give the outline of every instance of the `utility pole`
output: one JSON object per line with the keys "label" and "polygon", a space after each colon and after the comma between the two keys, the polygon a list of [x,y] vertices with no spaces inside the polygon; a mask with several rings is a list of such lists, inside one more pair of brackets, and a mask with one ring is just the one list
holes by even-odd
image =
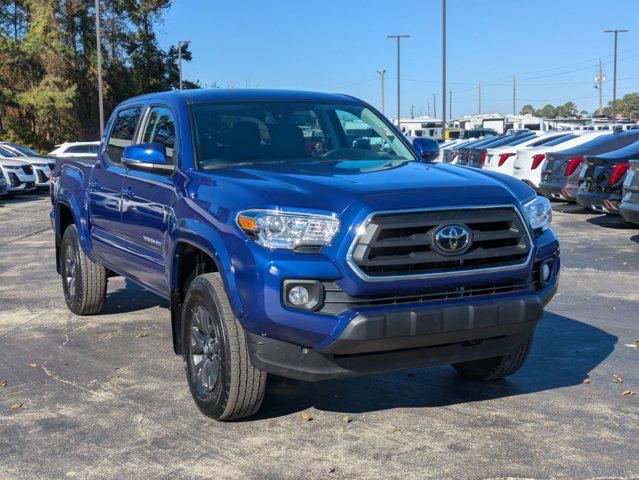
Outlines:
{"label": "utility pole", "polygon": [[596,83],[595,87],[598,91],[598,111],[597,109],[598,114],[603,114],[602,97],[603,87],[603,83],[606,79],[604,75],[602,62],[599,58],[598,72],[594,79]]}
{"label": "utility pole", "polygon": [[604,33],[614,33],[614,56],[613,79],[613,91],[612,114],[612,120],[614,124],[616,117],[616,95],[617,73],[617,53],[618,37],[618,33],[624,33],[629,31],[621,28],[621,30],[616,29],[614,30],[605,30]]}
{"label": "utility pole", "polygon": [[431,102],[427,102],[427,114],[429,118],[431,116],[430,103]]}
{"label": "utility pole", "polygon": [[187,45],[191,43],[190,41],[179,41],[178,44],[178,53],[179,75],[179,90],[183,89],[182,65],[182,47]]}
{"label": "utility pole", "polygon": [[436,120],[437,114],[437,110],[436,108],[437,102],[436,98],[437,96],[436,92],[434,95],[433,93],[433,107],[434,111],[433,118],[435,118]]}
{"label": "utility pole", "polygon": [[478,83],[478,115],[481,115],[481,85],[482,84]]}
{"label": "utility pole", "polygon": [[449,116],[449,120],[452,120],[452,90],[449,90],[449,108],[448,112]]}
{"label": "utility pole", "polygon": [[104,116],[103,93],[102,68],[101,42],[100,19],[100,11],[99,0],[95,0],[95,14],[96,36],[97,65],[98,87],[99,116],[100,138],[102,138],[104,127]]}
{"label": "utility pole", "polygon": [[516,114],[516,78],[513,74],[513,85],[512,100],[513,116],[517,115]]}
{"label": "utility pole", "polygon": [[382,114],[386,115],[385,114],[385,101],[384,88],[386,68],[381,70],[377,70],[377,73],[380,74],[381,78],[381,106]]}
{"label": "utility pole", "polygon": [[442,137],[445,141],[446,137],[446,0],[442,0]]}
{"label": "utility pole", "polygon": [[410,35],[387,35],[386,39],[387,38],[395,38],[397,43],[397,127],[401,132],[400,122],[401,124],[400,107],[401,103],[400,102],[400,40],[403,38],[410,38]]}
{"label": "utility pole", "polygon": [[410,109],[410,113],[411,119],[414,119],[414,105],[411,105]]}

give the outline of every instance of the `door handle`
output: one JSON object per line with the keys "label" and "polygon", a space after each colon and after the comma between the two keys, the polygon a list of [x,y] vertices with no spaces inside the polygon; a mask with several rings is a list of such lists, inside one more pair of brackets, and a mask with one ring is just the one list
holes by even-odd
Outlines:
{"label": "door handle", "polygon": [[133,199],[135,196],[135,194],[131,187],[126,187],[122,192],[122,196],[127,199]]}
{"label": "door handle", "polygon": [[89,187],[91,191],[95,191],[100,190],[101,186],[100,182],[97,180],[93,180],[89,185]]}

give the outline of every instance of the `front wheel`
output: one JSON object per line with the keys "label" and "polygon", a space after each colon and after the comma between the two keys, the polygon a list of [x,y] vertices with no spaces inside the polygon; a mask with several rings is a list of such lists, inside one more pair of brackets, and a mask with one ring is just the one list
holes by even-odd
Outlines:
{"label": "front wheel", "polygon": [[522,367],[526,360],[529,353],[532,339],[530,337],[516,349],[502,356],[495,357],[460,363],[452,365],[462,377],[479,380],[494,380],[503,378],[512,375]]}
{"label": "front wheel", "polygon": [[184,357],[187,379],[192,396],[202,413],[217,420],[230,420],[252,416],[260,407],[265,394],[267,373],[251,365],[243,329],[233,314],[220,277],[219,273],[210,273],[196,277],[189,286],[182,309],[182,336]]}
{"label": "front wheel", "polygon": [[90,260],[84,252],[80,244],[76,225],[70,225],[64,232],[61,245],[60,260],[63,290],[67,306],[74,313],[78,315],[88,315],[98,313],[102,308],[106,300],[107,280],[106,269]]}

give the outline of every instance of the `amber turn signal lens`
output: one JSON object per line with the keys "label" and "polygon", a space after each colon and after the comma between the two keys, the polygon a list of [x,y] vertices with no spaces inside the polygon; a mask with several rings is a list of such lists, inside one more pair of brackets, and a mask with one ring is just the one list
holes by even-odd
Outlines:
{"label": "amber turn signal lens", "polygon": [[239,226],[244,230],[253,232],[254,230],[255,232],[255,220],[252,218],[247,217],[239,216],[237,220]]}

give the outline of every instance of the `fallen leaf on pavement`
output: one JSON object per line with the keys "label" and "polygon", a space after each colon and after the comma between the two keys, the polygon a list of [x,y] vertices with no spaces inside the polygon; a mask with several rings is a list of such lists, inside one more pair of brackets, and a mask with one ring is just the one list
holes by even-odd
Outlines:
{"label": "fallen leaf on pavement", "polygon": [[326,467],[327,473],[334,473],[335,471],[335,467],[331,466],[328,466]]}
{"label": "fallen leaf on pavement", "polygon": [[313,418],[306,412],[304,411],[300,413],[300,417],[305,421],[311,421]]}
{"label": "fallen leaf on pavement", "polygon": [[626,390],[622,392],[622,396],[635,395],[635,392],[630,390]]}
{"label": "fallen leaf on pavement", "polygon": [[586,378],[582,380],[583,385],[584,384],[588,384],[591,383],[591,379],[590,378]]}
{"label": "fallen leaf on pavement", "polygon": [[23,407],[23,403],[17,402],[15,402],[11,404],[10,408],[13,409],[18,409]]}
{"label": "fallen leaf on pavement", "polygon": [[141,332],[137,334],[136,333],[136,338],[141,338],[148,337],[149,335],[149,333],[147,332]]}
{"label": "fallen leaf on pavement", "polygon": [[620,375],[616,374],[613,374],[613,381],[616,383],[623,383],[623,381]]}
{"label": "fallen leaf on pavement", "polygon": [[343,420],[344,420],[345,423],[350,423],[352,420],[353,419],[349,416],[344,416]]}
{"label": "fallen leaf on pavement", "polygon": [[8,383],[8,382],[3,380],[1,381],[0,382],[0,387],[6,387]]}
{"label": "fallen leaf on pavement", "polygon": [[37,363],[30,363],[27,365],[31,368],[37,368]]}

